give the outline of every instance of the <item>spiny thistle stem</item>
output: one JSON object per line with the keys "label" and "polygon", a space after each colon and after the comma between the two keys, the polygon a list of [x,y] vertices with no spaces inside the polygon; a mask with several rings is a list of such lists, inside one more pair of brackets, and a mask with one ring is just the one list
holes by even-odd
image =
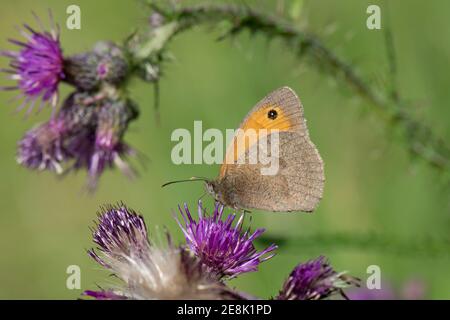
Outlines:
{"label": "spiny thistle stem", "polygon": [[285,41],[287,45],[293,46],[298,57],[307,56],[312,59],[314,67],[329,74],[333,77],[341,79],[356,94],[368,102],[373,108],[383,121],[402,130],[408,149],[412,154],[421,158],[430,165],[442,171],[450,172],[450,147],[427,126],[410,114],[405,106],[406,102],[393,95],[390,87],[383,91],[379,91],[356,72],[356,66],[348,63],[337,55],[321,41],[319,37],[299,29],[281,18],[272,16],[258,11],[247,6],[235,5],[200,5],[184,7],[162,7],[149,0],[148,3],[151,8],[166,19],[166,24],[162,25],[163,31],[157,40],[153,39],[153,45],[147,48],[146,52],[140,51],[139,59],[161,53],[174,36],[195,26],[208,23],[216,25],[225,20],[231,22],[233,26],[223,38],[248,30],[254,33],[261,33],[268,37],[278,37]]}

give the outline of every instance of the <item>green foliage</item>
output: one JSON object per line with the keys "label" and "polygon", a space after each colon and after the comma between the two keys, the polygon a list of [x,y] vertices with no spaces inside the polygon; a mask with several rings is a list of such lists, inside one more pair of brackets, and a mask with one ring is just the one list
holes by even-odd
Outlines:
{"label": "green foliage", "polygon": [[[273,1],[209,1],[203,6],[187,0],[175,6],[167,6],[167,1],[157,1],[166,25],[177,25],[167,35],[161,36],[140,54],[153,72],[149,75],[136,64],[136,74],[152,83],[131,80],[127,89],[142,111],[125,139],[151,159],[136,181],[129,182],[117,172],[109,172],[103,177],[97,193],[90,198],[79,194],[85,177],[71,174],[59,180],[45,173],[32,173],[18,166],[14,158],[17,140],[35,123],[49,119],[48,110],[25,121],[10,113],[16,106],[6,103],[14,94],[0,92],[0,150],[2,210],[0,217],[0,264],[4,271],[0,276],[0,298],[79,298],[80,290],[68,291],[65,286],[67,265],[75,264],[81,267],[83,289],[101,283],[106,276],[87,256],[85,250],[93,246],[89,229],[100,205],[122,200],[143,214],[151,230],[157,226],[166,226],[176,237],[179,233],[170,213],[184,200],[192,207],[203,192],[199,186],[181,186],[161,190],[160,185],[167,181],[195,175],[213,177],[218,173],[218,166],[175,166],[170,162],[171,132],[176,128],[191,128],[194,120],[203,120],[205,127],[235,128],[258,98],[277,87],[287,84],[300,93],[312,136],[324,158],[327,178],[324,197],[317,211],[311,215],[252,212],[252,228],[264,227],[280,246],[278,257],[262,266],[261,271],[237,280],[240,288],[260,296],[267,296],[276,292],[289,271],[299,262],[325,253],[339,269],[363,275],[368,264],[379,264],[386,278],[400,280],[414,275],[428,281],[431,298],[449,298],[448,233],[450,227],[448,190],[442,187],[450,178],[448,159],[449,76],[443,67],[448,60],[448,15],[450,2],[409,1],[407,7],[401,2],[393,2],[390,8],[391,29],[396,45],[396,84],[375,84],[374,78],[388,79],[383,38],[376,32],[367,31],[364,24],[367,1],[304,1],[299,18],[295,21],[276,15]],[[31,20],[30,9],[40,14],[51,8],[62,27],[61,40],[65,53],[72,54],[85,50],[101,39],[128,43],[137,34],[148,29],[147,20],[151,10],[127,1],[76,1],[82,7],[82,31],[69,31],[64,28],[68,0],[25,1],[3,3],[0,35],[1,47],[8,49],[7,38],[17,38],[13,26]],[[159,93],[161,98],[161,124],[155,126],[153,104]],[[320,33],[330,20],[336,20],[339,29],[326,37]],[[290,10],[296,3],[287,1],[285,15],[294,16]],[[425,97],[427,108],[417,108],[417,102]],[[155,82],[159,83],[160,91],[151,91]],[[305,20],[309,21],[306,29],[298,25]],[[355,33],[351,41],[346,37],[349,31]],[[394,100],[393,88],[400,94]],[[434,172],[428,169],[430,164],[438,170]],[[62,95],[68,94],[67,88],[62,88]],[[411,161],[410,152],[418,161]]]}
{"label": "green foliage", "polygon": [[[253,34],[261,33],[270,38],[279,37],[301,57],[306,56],[311,59],[311,65],[321,71],[329,74],[344,83],[356,94],[360,96],[371,104],[375,112],[380,112],[382,120],[391,125],[401,127],[404,131],[404,143],[411,153],[421,158],[432,166],[444,172],[450,171],[450,150],[447,144],[439,137],[425,124],[416,120],[408,111],[406,103],[388,90],[379,93],[356,71],[357,67],[347,62],[334,53],[332,49],[326,46],[320,38],[308,32],[298,29],[292,24],[282,18],[264,13],[247,6],[231,5],[200,5],[188,7],[172,7],[164,8],[156,5],[153,1],[149,1],[150,7],[171,21],[169,25],[160,28],[166,28],[170,25],[171,35],[205,23],[218,24],[225,20],[234,24],[221,39],[234,36],[246,30]],[[163,36],[159,37],[157,42],[161,50],[164,46],[164,42],[172,39],[162,32]],[[394,72],[393,68],[391,64],[391,72]]]}
{"label": "green foliage", "polygon": [[373,252],[398,256],[450,259],[450,239],[445,239],[433,237],[419,238],[413,237],[402,239],[397,236],[377,233],[360,234],[354,233],[328,233],[326,234],[319,234],[300,236],[287,238],[280,236],[274,236],[266,235],[259,240],[263,246],[271,243],[275,243],[279,244],[280,250],[295,251],[300,250],[308,252],[314,252],[318,250],[330,249],[335,250],[355,250],[360,251],[369,250]]}

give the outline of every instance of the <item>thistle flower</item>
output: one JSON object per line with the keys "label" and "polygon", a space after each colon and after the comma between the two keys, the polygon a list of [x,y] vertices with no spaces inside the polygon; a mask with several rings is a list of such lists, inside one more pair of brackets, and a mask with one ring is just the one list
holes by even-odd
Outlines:
{"label": "thistle flower", "polygon": [[133,170],[124,160],[125,156],[134,155],[135,151],[123,142],[123,136],[127,129],[129,122],[137,117],[137,107],[129,100],[102,98],[96,98],[87,92],[75,92],[68,96],[58,113],[48,122],[34,129],[30,130],[18,144],[17,159],[19,163],[31,169],[50,170],[60,174],[65,168],[70,167],[74,169],[87,169],[89,176],[89,188],[93,189],[102,173],[107,168],[118,167],[129,176],[133,176]]}
{"label": "thistle flower", "polygon": [[59,175],[63,170],[60,164],[67,159],[69,155],[63,144],[63,137],[67,129],[64,121],[57,119],[52,119],[52,120],[28,131],[18,144],[17,159],[18,163],[28,168],[33,169],[56,171]]}
{"label": "thistle flower", "polygon": [[99,221],[93,233],[94,241],[98,246],[98,253],[92,249],[88,252],[99,264],[113,272],[124,283],[114,288],[98,291],[85,291],[85,295],[99,299],[232,299],[238,296],[232,293],[233,292],[207,274],[197,259],[182,248],[178,248],[173,245],[169,237],[168,244],[164,247],[157,247],[149,241],[146,227],[143,218],[124,204],[104,208],[99,216]]}
{"label": "thistle flower", "polygon": [[[54,107],[56,107],[58,96],[58,87],[59,83],[65,76],[63,70],[63,56],[59,38],[59,31],[52,21],[52,31],[41,30],[40,32],[36,31],[26,24],[20,33],[25,37],[26,42],[10,39],[10,42],[20,47],[20,51],[2,51],[0,54],[10,59],[10,65],[11,69],[2,69],[1,71],[11,74],[9,78],[17,81],[17,86],[3,87],[2,90],[15,90],[17,89],[21,91],[20,97],[24,97],[24,103],[17,109],[21,109],[30,104],[28,113],[32,110],[37,100],[41,99],[42,105],[48,102]],[[36,18],[41,26],[42,24],[36,16]]]}
{"label": "thistle flower", "polygon": [[87,108],[73,102],[81,97],[85,95],[81,93],[74,93],[68,97],[58,114],[47,122],[27,132],[22,139],[18,142],[17,158],[18,163],[30,169],[49,170],[61,174],[64,169],[63,164],[73,158],[73,154],[69,147],[68,140],[76,133],[84,128],[88,127],[92,122],[94,108]]}
{"label": "thistle flower", "polygon": [[346,297],[342,289],[351,285],[358,285],[358,279],[347,276],[343,273],[337,273],[329,264],[325,257],[321,256],[319,258],[300,264],[293,270],[288,278],[285,282],[282,289],[276,299],[281,300],[317,300],[326,298],[336,293],[340,293],[345,299]]}
{"label": "thistle flower", "polygon": [[235,277],[241,273],[256,271],[260,263],[271,258],[274,254],[273,252],[278,246],[272,245],[263,250],[258,252],[254,246],[253,241],[263,233],[265,229],[257,229],[252,235],[249,230],[242,232],[242,228],[244,216],[242,214],[235,226],[233,225],[236,215],[232,214],[228,215],[225,220],[222,219],[224,207],[216,203],[214,212],[212,216],[204,216],[202,203],[199,200],[198,207],[198,222],[193,219],[186,204],[183,211],[179,206],[179,210],[184,221],[184,227],[178,219],[176,219],[185,236],[188,248],[194,253],[207,268],[219,278],[226,277]]}
{"label": "thistle flower", "polygon": [[100,108],[97,115],[98,121],[92,153],[88,164],[88,168],[90,179],[90,186],[95,188],[98,178],[107,167],[112,167],[117,166],[123,173],[129,177],[134,177],[134,172],[128,164],[124,161],[124,157],[134,155],[134,150],[123,142],[123,136],[128,126],[128,124],[135,116],[133,109],[129,107],[128,102],[119,100],[106,104]]}
{"label": "thistle flower", "polygon": [[101,41],[94,46],[93,50],[68,57],[65,62],[64,66],[64,70],[67,76],[66,81],[81,90],[86,91],[97,90],[102,83],[107,83],[113,85],[120,85],[126,78],[128,71],[128,63],[121,48],[111,42]]}
{"label": "thistle flower", "polygon": [[72,134],[85,130],[95,131],[98,121],[97,113],[101,101],[97,101],[93,99],[91,94],[86,92],[72,92],[65,100],[57,115],[57,118],[63,120],[67,125],[68,131]]}
{"label": "thistle flower", "polygon": [[100,57],[96,70],[98,78],[103,81],[113,85],[120,85],[126,78],[128,71],[128,62],[122,49],[114,43],[106,41],[99,41],[94,47],[92,51]]}
{"label": "thistle flower", "polygon": [[381,289],[370,289],[366,287],[356,288],[348,292],[348,296],[350,300],[422,300],[426,298],[426,287],[423,281],[416,279],[409,279],[409,280],[399,286],[401,287],[394,287],[391,283],[387,282],[381,282]]}
{"label": "thistle flower", "polygon": [[[106,256],[107,260],[126,260],[127,256],[133,259],[142,259],[144,252],[148,251],[150,245],[148,239],[147,228],[142,217],[133,210],[122,204],[117,206],[109,206],[102,208],[102,212],[99,216],[99,221],[96,228],[93,233],[93,240],[98,246],[100,251]],[[107,268],[111,268],[111,266],[97,255],[93,249],[88,252],[98,263]]]}
{"label": "thistle flower", "polygon": [[93,108],[77,108],[77,104],[73,102],[81,94],[75,93],[67,98],[59,113],[49,121],[27,132],[22,139],[18,142],[17,159],[18,163],[30,169],[48,170],[54,171],[60,175],[63,171],[63,162],[73,157],[66,143],[67,137],[77,129],[83,127],[88,118],[87,113]]}

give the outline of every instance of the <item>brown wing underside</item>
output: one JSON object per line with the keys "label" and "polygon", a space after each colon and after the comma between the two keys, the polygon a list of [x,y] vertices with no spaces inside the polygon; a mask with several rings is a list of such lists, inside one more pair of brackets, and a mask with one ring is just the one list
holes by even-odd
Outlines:
{"label": "brown wing underside", "polygon": [[[280,152],[279,163],[279,172],[275,175],[261,175],[262,164],[249,164],[248,160],[245,164],[233,164],[227,166],[227,175],[219,180],[220,189],[229,205],[237,208],[287,212],[292,211],[301,211],[310,212],[315,209],[322,196],[324,183],[324,177],[323,162],[316,148],[307,135],[296,132],[279,132],[279,148]],[[254,153],[251,148],[245,155],[249,160]]]}
{"label": "brown wing underside", "polygon": [[[244,131],[252,129],[259,133],[259,130],[264,129],[271,130],[275,129],[281,132],[290,131],[294,131],[300,134],[307,134],[306,124],[304,120],[302,107],[299,99],[293,90],[287,87],[282,87],[269,94],[256,104],[248,113],[238,128]],[[245,146],[244,136],[236,135],[228,147],[227,150],[224,163],[221,167],[219,177],[225,176],[227,172],[227,166],[236,161],[244,153],[236,147],[240,143]],[[274,109],[278,115],[276,119],[272,120],[267,117],[267,112]]]}

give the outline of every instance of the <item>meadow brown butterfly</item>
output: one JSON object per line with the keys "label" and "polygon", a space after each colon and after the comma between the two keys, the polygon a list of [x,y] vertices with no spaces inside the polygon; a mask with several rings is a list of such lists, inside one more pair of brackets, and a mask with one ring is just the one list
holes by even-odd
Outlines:
{"label": "meadow brown butterfly", "polygon": [[[267,150],[276,143],[277,149],[276,159],[278,168],[274,174],[262,174],[262,169],[265,165],[257,161],[249,161],[254,155],[257,148],[261,153],[260,144],[240,140],[248,138],[241,134],[236,134],[227,149],[225,160],[221,167],[218,178],[214,180],[199,178],[193,178],[189,180],[205,180],[207,191],[219,202],[226,206],[239,210],[257,209],[278,212],[284,212],[299,211],[310,212],[315,209],[323,194],[324,178],[323,162],[317,149],[310,139],[300,100],[293,90],[287,87],[282,87],[269,94],[258,103],[243,120],[237,132],[247,132],[250,128],[258,133],[267,131],[267,134],[257,134],[258,139],[266,139],[269,146]],[[270,132],[276,132],[276,139],[272,139],[274,134]],[[235,147],[243,145],[244,149]],[[175,181],[164,184],[166,185],[179,181]]]}

